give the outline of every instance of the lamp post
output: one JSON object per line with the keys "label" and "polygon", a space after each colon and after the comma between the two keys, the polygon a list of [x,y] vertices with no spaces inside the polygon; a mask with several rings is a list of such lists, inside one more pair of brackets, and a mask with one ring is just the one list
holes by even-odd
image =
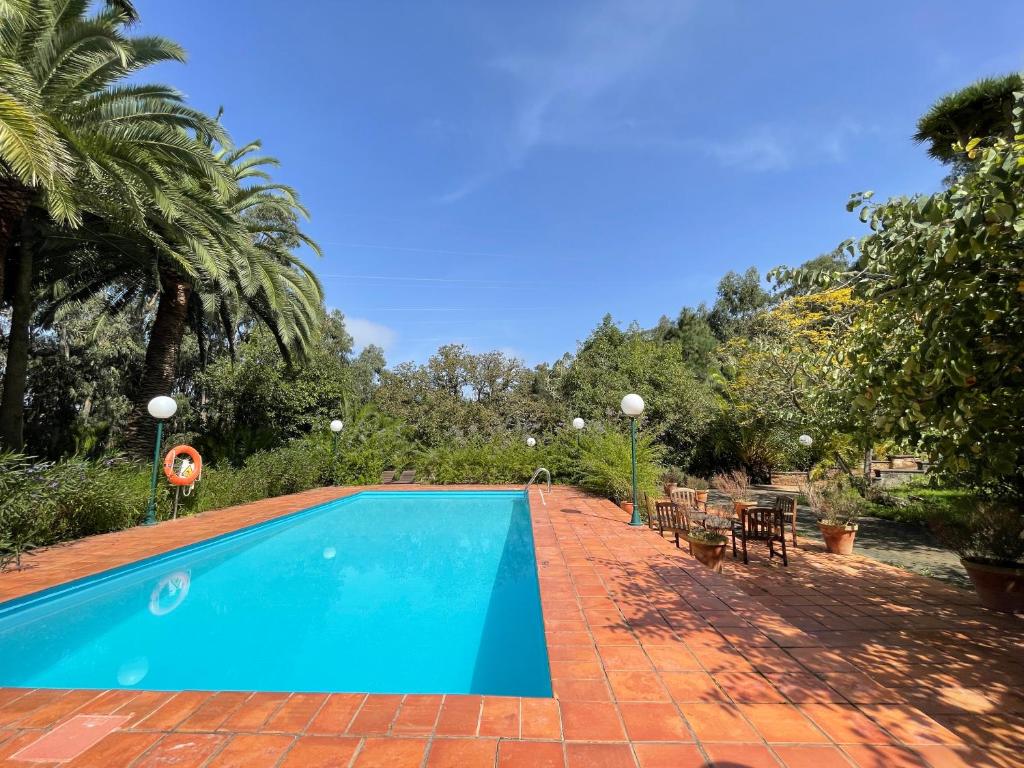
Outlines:
{"label": "lamp post", "polygon": [[[338,437],[344,426],[342,421],[338,419],[335,419],[330,422],[330,429],[332,433],[332,474],[336,475],[337,455]],[[336,485],[336,478],[332,478],[333,479]]]}
{"label": "lamp post", "polygon": [[620,406],[623,413],[630,418],[631,425],[631,453],[632,475],[633,507],[632,516],[629,524],[634,527],[643,525],[639,511],[637,479],[636,438],[636,420],[643,412],[645,404],[642,398],[637,394],[628,394],[622,398]]}
{"label": "lamp post", "polygon": [[580,443],[580,437],[581,433],[585,426],[585,421],[580,417],[575,417],[571,423],[573,427],[576,431],[577,437],[577,446],[579,449]]}
{"label": "lamp post", "polygon": [[526,445],[530,448],[531,448],[535,447],[536,443],[536,439],[535,438],[531,436],[526,439]]}
{"label": "lamp post", "polygon": [[810,482],[810,476],[811,460],[810,449],[813,444],[813,438],[807,434],[801,434],[798,439],[801,446],[808,449],[808,453],[806,467],[807,480]]}
{"label": "lamp post", "polygon": [[150,493],[146,513],[145,525],[152,525],[156,523],[156,494],[159,460],[162,440],[163,422],[174,415],[177,409],[176,401],[168,396],[157,396],[150,400],[147,406],[148,413],[157,421],[157,427],[152,470]]}

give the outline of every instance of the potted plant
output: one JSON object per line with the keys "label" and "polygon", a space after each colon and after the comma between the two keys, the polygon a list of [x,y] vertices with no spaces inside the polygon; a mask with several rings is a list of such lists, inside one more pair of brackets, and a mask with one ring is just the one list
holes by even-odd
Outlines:
{"label": "potted plant", "polygon": [[755,502],[750,491],[748,478],[744,470],[734,470],[728,473],[721,473],[714,476],[711,483],[714,488],[729,498],[733,503],[733,513],[738,516],[741,508],[754,506]]}
{"label": "potted plant", "polygon": [[809,484],[804,493],[815,515],[828,553],[841,555],[850,555],[853,551],[854,541],[858,530],[861,501],[856,493],[837,484],[822,487]]}
{"label": "potted plant", "polygon": [[699,528],[695,528],[683,536],[690,544],[692,553],[697,560],[714,571],[721,572],[727,541],[726,537],[716,532]]}
{"label": "potted plant", "polygon": [[684,480],[684,476],[679,468],[672,466],[666,469],[662,474],[661,479],[663,491],[666,497],[671,497],[671,493]]}
{"label": "potted plant", "polygon": [[694,489],[695,493],[695,499],[698,504],[706,507],[708,500],[709,490],[710,484],[703,478],[691,475],[687,475],[686,480],[687,487]]}
{"label": "potted plant", "polygon": [[1015,613],[1024,613],[1024,508],[1018,503],[989,500],[974,501],[955,511],[945,518],[932,520],[932,526],[941,540],[957,553],[974,586],[982,605],[993,610]]}

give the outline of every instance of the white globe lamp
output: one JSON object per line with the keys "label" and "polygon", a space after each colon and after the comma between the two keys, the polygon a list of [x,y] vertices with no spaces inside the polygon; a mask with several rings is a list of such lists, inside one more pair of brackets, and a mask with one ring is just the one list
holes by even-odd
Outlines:
{"label": "white globe lamp", "polygon": [[151,399],[147,405],[147,409],[149,413],[153,418],[161,421],[171,418],[176,412],[177,408],[177,404],[175,400],[168,396],[158,396]]}
{"label": "white globe lamp", "polygon": [[637,394],[628,394],[621,400],[621,409],[624,414],[632,418],[638,417],[643,413],[645,406],[644,400]]}
{"label": "white globe lamp", "polygon": [[532,437],[528,437],[526,441],[526,445],[531,448],[535,447],[536,443],[536,439],[535,438],[531,436]]}
{"label": "white globe lamp", "polygon": [[620,406],[623,413],[630,418],[631,452],[632,478],[633,506],[631,519],[629,524],[634,527],[643,525],[639,511],[636,450],[637,433],[636,428],[636,419],[643,413],[645,406],[644,400],[636,393],[626,394],[622,399]]}
{"label": "white globe lamp", "polygon": [[585,420],[579,417],[577,417],[572,420],[572,425],[576,430],[580,430],[584,429],[585,425]]}

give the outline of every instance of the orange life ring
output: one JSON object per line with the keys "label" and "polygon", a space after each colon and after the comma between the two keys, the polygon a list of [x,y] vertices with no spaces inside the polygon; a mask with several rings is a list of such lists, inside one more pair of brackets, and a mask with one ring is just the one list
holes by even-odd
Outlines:
{"label": "orange life ring", "polygon": [[[172,448],[166,455],[164,463],[164,472],[170,484],[180,486],[190,486],[199,479],[202,467],[201,455],[192,447],[188,445],[179,445]],[[175,459],[182,454],[191,459],[194,465],[187,474],[181,475],[175,472],[174,467]]]}

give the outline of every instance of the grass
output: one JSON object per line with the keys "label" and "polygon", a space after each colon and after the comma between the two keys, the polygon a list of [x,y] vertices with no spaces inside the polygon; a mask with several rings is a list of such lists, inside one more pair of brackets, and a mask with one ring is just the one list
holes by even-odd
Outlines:
{"label": "grass", "polygon": [[960,488],[938,488],[919,485],[909,485],[887,490],[894,496],[908,500],[910,504],[906,507],[894,507],[866,501],[862,502],[862,515],[901,522],[927,524],[929,519],[938,515],[944,517],[956,514],[964,503],[975,497],[973,492]]}

